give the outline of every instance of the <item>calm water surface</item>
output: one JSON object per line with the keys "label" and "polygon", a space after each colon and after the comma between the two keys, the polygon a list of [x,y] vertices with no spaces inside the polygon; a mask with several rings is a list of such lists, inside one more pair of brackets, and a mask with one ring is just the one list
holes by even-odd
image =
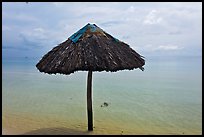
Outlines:
{"label": "calm water surface", "polygon": [[[138,69],[131,71],[125,70],[112,73],[110,72],[93,72],[93,95],[94,127],[96,134],[202,134],[202,62],[201,57],[148,57],[146,59],[145,72]],[[70,75],[49,75],[38,71],[35,66],[39,59],[23,58],[25,59],[3,59],[2,70],[2,93],[3,129],[15,130],[16,133],[23,134],[33,130],[58,128],[62,127],[86,131],[87,127],[86,96],[86,88],[87,72],[80,71]],[[106,107],[100,107],[105,102],[110,104]]]}

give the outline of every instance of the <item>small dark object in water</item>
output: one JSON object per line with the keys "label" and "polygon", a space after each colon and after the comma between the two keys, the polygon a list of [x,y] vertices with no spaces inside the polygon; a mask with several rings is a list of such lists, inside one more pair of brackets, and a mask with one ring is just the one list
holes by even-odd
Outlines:
{"label": "small dark object in water", "polygon": [[104,102],[102,106],[101,104],[101,107],[107,107],[109,104],[106,102]]}
{"label": "small dark object in water", "polygon": [[106,106],[107,108],[108,104],[109,103],[104,102],[104,106]]}

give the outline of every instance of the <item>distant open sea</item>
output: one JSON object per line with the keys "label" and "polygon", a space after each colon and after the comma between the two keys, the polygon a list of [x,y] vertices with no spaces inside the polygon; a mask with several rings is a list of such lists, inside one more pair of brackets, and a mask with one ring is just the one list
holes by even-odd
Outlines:
{"label": "distant open sea", "polygon": [[[93,80],[92,87],[93,97],[93,106],[94,128],[93,132],[87,132],[86,90],[87,72],[83,71],[76,72],[70,75],[65,75],[59,74],[55,75],[51,75],[39,72],[35,66],[39,59],[31,58],[3,59],[2,63],[2,118],[3,134],[202,134],[202,57],[182,57],[149,57],[145,58],[146,62],[144,71],[137,69],[131,71],[127,70],[115,72],[93,72]],[[107,107],[100,107],[105,101],[109,104]]]}

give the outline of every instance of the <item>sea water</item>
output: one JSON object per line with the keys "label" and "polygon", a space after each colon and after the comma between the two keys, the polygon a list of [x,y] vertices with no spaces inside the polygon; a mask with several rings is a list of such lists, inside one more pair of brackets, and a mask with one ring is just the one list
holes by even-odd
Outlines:
{"label": "sea water", "polygon": [[[3,59],[2,62],[2,123],[4,134],[8,133],[17,134],[67,134],[71,133],[80,134],[202,134],[202,57],[187,57],[182,56],[178,57],[149,57],[145,58],[146,62],[144,72],[139,69],[131,70],[126,70],[115,72],[94,72],[92,82],[94,132],[87,132],[87,109],[86,105],[87,71],[79,71],[69,75],[55,74],[51,75],[39,72],[35,66],[40,59],[32,58]],[[108,103],[108,106],[103,106],[104,102]]]}

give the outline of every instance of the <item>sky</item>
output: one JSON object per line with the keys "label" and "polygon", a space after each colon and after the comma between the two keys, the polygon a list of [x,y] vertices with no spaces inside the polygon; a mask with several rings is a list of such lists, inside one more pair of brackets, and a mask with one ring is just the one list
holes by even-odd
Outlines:
{"label": "sky", "polygon": [[31,57],[40,58],[54,47],[69,38],[70,36],[88,23],[94,23],[108,33],[126,43],[137,52],[145,57],[152,56],[202,56],[202,2],[186,2],[188,3],[173,2],[169,3],[165,2],[126,2],[128,3],[120,2],[95,2],[97,3],[88,2],[84,3],[80,2],[69,2],[65,3],[61,2],[57,3],[58,2],[2,2],[2,54],[3,58]]}

